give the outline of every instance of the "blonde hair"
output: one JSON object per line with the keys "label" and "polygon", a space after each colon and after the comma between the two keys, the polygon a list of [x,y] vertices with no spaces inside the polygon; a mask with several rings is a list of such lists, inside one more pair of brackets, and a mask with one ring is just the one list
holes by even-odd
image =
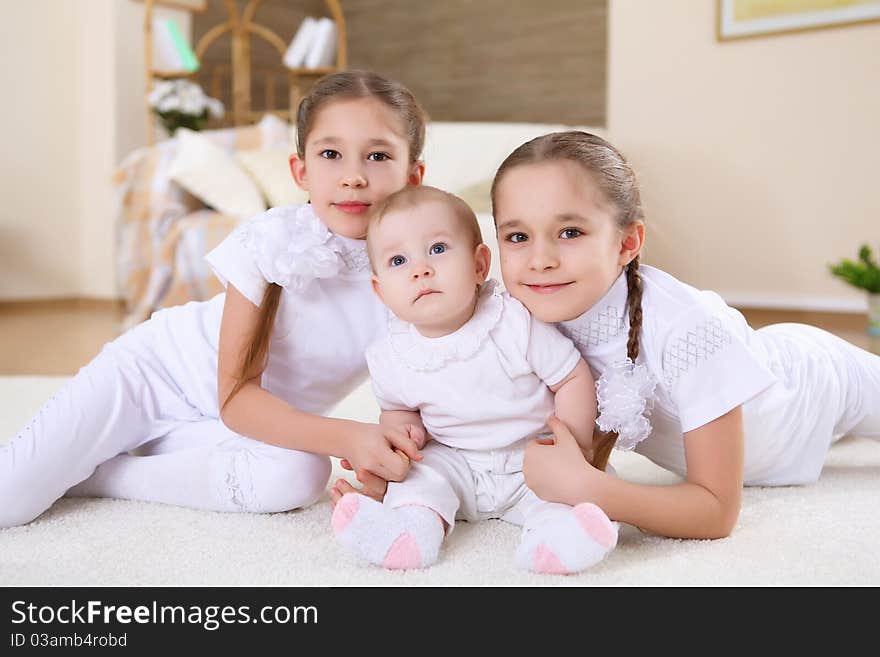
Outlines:
{"label": "blonde hair", "polygon": [[[424,144],[427,115],[412,93],[404,85],[378,74],[367,71],[351,70],[324,76],[317,81],[298,106],[296,147],[298,156],[304,159],[306,143],[320,109],[335,101],[365,98],[375,98],[394,111],[401,120],[405,129],[409,147],[409,163],[416,163],[421,156]],[[280,301],[282,286],[270,282],[263,295],[258,322],[240,368],[236,374],[236,382],[232,390],[223,402],[221,408],[254,376],[266,366],[272,330]]]}
{"label": "blonde hair", "polygon": [[[604,197],[615,209],[614,219],[620,231],[637,222],[644,222],[645,214],[635,173],[622,154],[607,141],[594,134],[578,131],[567,131],[548,134],[531,140],[518,147],[501,164],[494,178],[491,190],[493,214],[497,203],[496,194],[499,182],[507,172],[517,166],[557,161],[567,161],[579,164],[600,189]],[[627,356],[635,363],[638,357],[640,333],[643,318],[641,304],[643,287],[639,269],[638,254],[625,268],[628,289],[627,304],[630,325],[627,344]],[[601,436],[594,451],[593,466],[604,470],[617,437],[616,433],[608,433]]]}
{"label": "blonde hair", "polygon": [[419,205],[431,202],[442,203],[450,208],[471,239],[471,244],[474,249],[484,242],[476,215],[468,204],[461,198],[438,188],[424,185],[414,186],[410,185],[388,196],[378,207],[368,226],[367,237],[367,249],[372,271],[376,272],[373,256],[374,247],[371,238],[372,229],[380,223],[384,217],[392,212],[417,209]]}

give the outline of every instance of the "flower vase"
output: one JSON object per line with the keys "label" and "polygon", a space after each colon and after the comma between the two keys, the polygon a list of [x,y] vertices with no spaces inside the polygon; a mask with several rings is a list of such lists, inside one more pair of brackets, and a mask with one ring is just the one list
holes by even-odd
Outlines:
{"label": "flower vase", "polygon": [[870,336],[880,337],[880,293],[868,293],[868,327],[867,331]]}

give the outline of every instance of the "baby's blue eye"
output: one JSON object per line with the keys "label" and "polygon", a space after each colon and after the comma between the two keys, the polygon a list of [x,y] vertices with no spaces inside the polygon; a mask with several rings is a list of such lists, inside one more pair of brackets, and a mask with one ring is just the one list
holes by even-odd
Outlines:
{"label": "baby's blue eye", "polygon": [[397,255],[390,258],[389,263],[391,267],[396,267],[406,263],[406,258],[403,256]]}
{"label": "baby's blue eye", "polygon": [[443,243],[436,243],[430,247],[429,252],[432,256],[433,255],[441,254],[447,251],[448,247]]}
{"label": "baby's blue eye", "polygon": [[564,239],[570,239],[578,237],[584,234],[579,229],[575,228],[566,228],[561,231],[560,236]]}
{"label": "baby's blue eye", "polygon": [[342,155],[339,152],[331,149],[326,149],[320,152],[319,156],[326,159],[336,159]]}
{"label": "baby's blue eye", "polygon": [[518,233],[512,233],[508,235],[505,239],[513,243],[518,243],[526,241],[528,239],[526,235],[522,233],[516,232]]}
{"label": "baby's blue eye", "polygon": [[384,161],[390,159],[389,155],[385,153],[381,152],[376,152],[370,154],[367,159],[373,161]]}

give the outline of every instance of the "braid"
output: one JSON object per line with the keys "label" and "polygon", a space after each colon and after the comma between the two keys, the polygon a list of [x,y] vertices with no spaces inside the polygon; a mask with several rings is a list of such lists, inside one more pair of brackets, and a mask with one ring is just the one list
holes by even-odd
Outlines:
{"label": "braid", "polygon": [[[638,270],[639,266],[639,256],[636,256],[626,267],[626,277],[628,290],[627,303],[630,325],[627,346],[627,356],[635,363],[639,354],[639,342],[641,326],[643,317],[641,303],[643,289],[641,276]],[[613,448],[618,437],[615,432],[603,432],[595,427],[593,442],[594,446],[593,465],[600,470],[605,470]]]}
{"label": "braid", "polygon": [[639,354],[639,341],[642,322],[643,317],[641,303],[643,289],[641,277],[639,271],[639,257],[638,255],[626,266],[626,275],[628,291],[627,302],[630,325],[627,344],[627,356],[635,363]]}

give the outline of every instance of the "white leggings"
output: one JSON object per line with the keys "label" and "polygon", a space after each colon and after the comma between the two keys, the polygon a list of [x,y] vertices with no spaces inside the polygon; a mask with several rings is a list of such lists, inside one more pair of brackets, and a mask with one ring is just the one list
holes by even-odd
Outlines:
{"label": "white leggings", "polygon": [[[14,439],[0,446],[0,528],[31,522],[64,494],[150,501],[217,511],[280,512],[312,504],[324,491],[332,468],[328,457],[277,447],[232,433],[217,417],[206,417],[186,400],[181,390],[155,356],[125,348],[125,336],[105,346],[101,353],[51,397]],[[136,449],[140,455],[127,454]]]}

